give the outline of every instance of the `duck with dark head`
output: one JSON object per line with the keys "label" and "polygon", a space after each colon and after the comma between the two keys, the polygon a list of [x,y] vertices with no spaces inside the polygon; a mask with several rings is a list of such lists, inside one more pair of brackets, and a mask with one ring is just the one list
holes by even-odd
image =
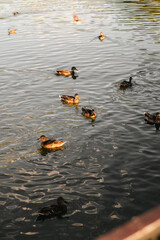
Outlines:
{"label": "duck with dark head", "polygon": [[75,75],[75,71],[78,71],[76,67],[72,67],[71,70],[72,71],[66,70],[57,70],[57,73],[55,74],[60,75],[67,77],[72,76],[70,75],[74,76]]}
{"label": "duck with dark head", "polygon": [[130,76],[129,81],[124,80],[120,85],[120,88],[124,89],[125,88],[133,86],[132,85],[132,76],[131,78]]}
{"label": "duck with dark head", "polygon": [[38,213],[38,217],[37,217],[36,221],[40,221],[41,219],[43,221],[48,218],[58,217],[62,217],[63,215],[67,213],[67,203],[64,199],[63,197],[58,197],[57,200],[57,205],[55,204],[47,206],[44,207],[40,209],[37,213]]}

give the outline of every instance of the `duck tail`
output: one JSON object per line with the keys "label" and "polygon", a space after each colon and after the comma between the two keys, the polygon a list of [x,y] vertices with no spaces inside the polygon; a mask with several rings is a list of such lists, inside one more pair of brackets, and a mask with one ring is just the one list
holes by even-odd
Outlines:
{"label": "duck tail", "polygon": [[60,146],[61,147],[67,143],[66,141],[64,142],[62,142]]}
{"label": "duck tail", "polygon": [[149,112],[144,112],[144,115],[150,115]]}

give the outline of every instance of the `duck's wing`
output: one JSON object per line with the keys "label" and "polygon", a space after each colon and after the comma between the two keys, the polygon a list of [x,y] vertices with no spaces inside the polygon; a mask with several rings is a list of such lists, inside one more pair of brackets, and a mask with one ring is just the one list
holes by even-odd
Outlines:
{"label": "duck's wing", "polygon": [[47,216],[51,214],[53,214],[51,213],[55,210],[53,209],[56,209],[57,205],[50,205],[52,206],[47,206],[42,208],[38,211],[39,215],[43,215]]}
{"label": "duck's wing", "polygon": [[148,112],[145,112],[145,117],[147,117],[151,119],[153,119],[153,115]]}
{"label": "duck's wing", "polygon": [[91,115],[92,114],[92,110],[87,108],[82,108],[82,111]]}
{"label": "duck's wing", "polygon": [[61,69],[55,71],[57,71],[57,74],[62,74],[67,71],[65,70],[59,70]]}
{"label": "duck's wing", "polygon": [[121,82],[120,86],[123,87],[124,87],[128,86],[129,82],[128,83],[125,79],[123,82]]}
{"label": "duck's wing", "polygon": [[149,113],[150,112],[145,112],[145,120],[150,123],[155,123],[156,117],[156,116]]}
{"label": "duck's wing", "polygon": [[55,139],[51,139],[49,140],[48,140],[44,142],[43,141],[43,145],[46,145],[54,143],[56,140]]}
{"label": "duck's wing", "polygon": [[57,74],[62,75],[66,75],[66,76],[71,74],[71,71],[67,70],[57,70]]}
{"label": "duck's wing", "polygon": [[79,21],[79,16],[78,18],[77,14],[73,13],[73,17],[74,21]]}
{"label": "duck's wing", "polygon": [[56,70],[58,74],[59,73],[63,71],[64,70]]}
{"label": "duck's wing", "polygon": [[60,98],[61,96],[61,100],[67,100],[74,99],[74,96],[61,95]]}
{"label": "duck's wing", "polygon": [[127,84],[128,83],[125,79],[121,84]]}
{"label": "duck's wing", "polygon": [[87,109],[86,108],[82,108],[83,113],[84,112],[87,112]]}

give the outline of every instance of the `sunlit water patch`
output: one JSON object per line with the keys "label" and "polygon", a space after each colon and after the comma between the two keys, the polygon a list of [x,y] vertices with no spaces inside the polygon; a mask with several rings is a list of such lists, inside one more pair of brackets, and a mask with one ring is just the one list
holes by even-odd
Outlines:
{"label": "sunlit water patch", "polygon": [[[160,56],[159,45],[159,39],[160,7],[158,1],[124,1],[120,0],[78,1],[33,1],[10,0],[0,2],[0,18],[2,30],[0,39],[1,47],[0,85],[1,93],[1,103],[0,107],[1,117],[0,126],[1,130],[0,149],[0,180],[1,184],[0,197],[1,220],[0,239],[29,239],[33,237],[37,239],[70,239],[71,234],[76,239],[93,239],[97,236],[125,222],[135,216],[159,204],[158,190],[159,186],[159,131],[144,121],[144,112],[148,111],[152,113],[159,111],[159,93],[158,89],[160,84],[159,63]],[[43,222],[36,222],[36,213],[41,207],[55,203],[58,196],[63,196],[67,201],[68,212],[63,219],[48,219]],[[44,151],[36,139],[42,135],[66,141],[64,148],[54,151]],[[60,94],[73,95],[79,93],[80,101],[78,105],[63,104],[59,98]],[[78,69],[76,78],[55,75],[57,69],[63,69],[70,70],[73,65]],[[94,108],[97,115],[95,121],[83,117],[81,107]],[[120,90],[119,85],[124,80],[128,80],[131,75],[134,83],[131,88]],[[74,11],[83,20],[81,24],[74,24],[72,15]],[[106,36],[105,41],[99,41],[98,36],[102,30]],[[8,29],[15,29],[17,33],[8,35]],[[13,12],[20,13],[15,16]]]}

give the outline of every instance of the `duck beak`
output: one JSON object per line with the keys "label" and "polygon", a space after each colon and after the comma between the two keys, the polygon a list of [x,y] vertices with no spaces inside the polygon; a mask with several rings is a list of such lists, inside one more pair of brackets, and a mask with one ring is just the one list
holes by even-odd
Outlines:
{"label": "duck beak", "polygon": [[39,138],[35,140],[40,140],[40,138]]}
{"label": "duck beak", "polygon": [[79,101],[80,99],[80,97],[78,96]]}

